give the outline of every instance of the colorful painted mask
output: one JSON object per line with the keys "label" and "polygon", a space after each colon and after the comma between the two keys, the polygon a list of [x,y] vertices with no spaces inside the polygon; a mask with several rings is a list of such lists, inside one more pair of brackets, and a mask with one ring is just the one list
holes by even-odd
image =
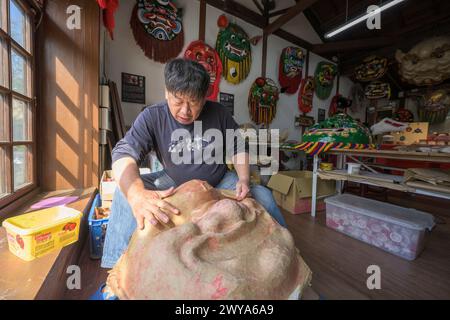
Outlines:
{"label": "colorful painted mask", "polygon": [[375,81],[366,86],[365,95],[367,99],[380,99],[385,98],[389,99],[391,95],[391,89],[389,83],[386,83],[378,81]]}
{"label": "colorful painted mask", "polygon": [[171,1],[167,0],[138,0],[134,8],[130,22],[135,40],[149,58],[162,63],[166,63],[169,59],[177,57],[183,47],[184,37],[181,19],[181,10],[177,9]]}
{"label": "colorful painted mask", "polygon": [[292,94],[296,93],[299,87],[302,77],[302,73],[304,62],[304,56],[303,52],[300,48],[294,47],[285,47],[282,52],[279,63],[279,81],[281,88],[282,93]]}
{"label": "colorful painted mask", "polygon": [[222,64],[219,56],[215,49],[206,44],[202,41],[198,40],[200,41],[195,41],[190,44],[184,53],[184,57],[198,62],[204,66],[208,73],[210,77],[210,84],[207,95],[207,100],[217,101],[217,97],[219,90],[220,79],[222,72]]}
{"label": "colorful painted mask", "polygon": [[404,81],[417,86],[422,86],[438,84],[450,78],[450,36],[443,36],[428,39],[421,42],[414,47],[406,54],[397,49],[395,57],[399,64],[399,73],[403,80]]}
{"label": "colorful painted mask", "polygon": [[315,72],[315,90],[317,97],[323,100],[327,99],[330,96],[333,86],[334,79],[337,73],[337,69],[335,65],[325,62],[320,62],[317,66]]}
{"label": "colorful painted mask", "polygon": [[267,125],[271,123],[276,114],[276,110],[277,102],[279,98],[279,90],[275,83],[272,79],[259,77],[255,81],[252,86],[250,90],[248,101],[249,109],[252,120],[257,124],[261,124],[263,123]]}
{"label": "colorful painted mask", "polygon": [[424,101],[422,102],[422,106],[418,108],[418,113],[420,121],[429,122],[430,124],[434,124],[443,122],[446,120],[450,110],[450,93],[445,90],[441,89],[433,92],[424,97]]}
{"label": "colorful painted mask", "polygon": [[249,73],[251,66],[251,45],[250,40],[246,32],[239,26],[233,23],[230,23],[224,15],[219,18],[218,24],[220,28],[216,42],[216,49],[221,59],[224,70],[223,75],[226,80],[227,81],[233,84],[237,84],[245,80]]}
{"label": "colorful painted mask", "polygon": [[308,113],[312,110],[313,106],[314,86],[314,78],[310,76],[307,77],[301,81],[301,85],[298,97],[298,103],[300,112],[304,113]]}
{"label": "colorful painted mask", "polygon": [[356,80],[364,82],[373,81],[378,79],[384,76],[387,71],[387,59],[376,56],[371,56],[364,59],[363,63],[355,68],[355,76]]}
{"label": "colorful painted mask", "polygon": [[326,152],[331,149],[364,149],[376,147],[372,143],[372,138],[369,129],[346,114],[339,113],[327,119],[310,127],[305,133],[302,138],[302,143],[301,143],[292,147],[295,149],[302,150],[311,155],[319,154],[323,152]]}

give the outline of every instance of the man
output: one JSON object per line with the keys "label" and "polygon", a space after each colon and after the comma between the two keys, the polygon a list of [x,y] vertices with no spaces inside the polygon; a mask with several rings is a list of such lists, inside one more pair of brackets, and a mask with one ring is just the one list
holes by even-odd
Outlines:
{"label": "man", "polygon": [[[224,136],[227,129],[238,129],[238,126],[226,108],[219,104],[205,99],[209,84],[209,76],[203,66],[191,60],[175,59],[166,64],[164,73],[166,89],[165,93],[166,101],[144,109],[139,115],[123,139],[118,142],[112,152],[113,172],[119,187],[115,192],[103,252],[101,267],[112,268],[127,246],[131,236],[136,228],[144,229],[144,218],[154,225],[168,222],[170,218],[166,213],[179,214],[179,210],[162,199],[173,193],[176,186],[192,179],[204,180],[216,188],[235,190],[237,199],[242,200],[251,193],[254,199],[262,204],[265,208],[282,226],[286,225],[269,189],[261,186],[250,186],[249,156],[245,149],[232,145],[234,153],[232,160],[236,172],[227,171],[226,163],[212,163],[203,159],[199,162],[181,164],[174,160],[174,155],[179,153],[180,149],[195,152],[195,148],[204,149],[211,142],[194,135],[194,121],[200,121],[202,126],[202,134],[209,129],[218,129]],[[143,175],[139,174],[138,165],[152,149],[164,166],[164,171]],[[174,132],[181,129],[189,133],[188,139],[172,140]]]}

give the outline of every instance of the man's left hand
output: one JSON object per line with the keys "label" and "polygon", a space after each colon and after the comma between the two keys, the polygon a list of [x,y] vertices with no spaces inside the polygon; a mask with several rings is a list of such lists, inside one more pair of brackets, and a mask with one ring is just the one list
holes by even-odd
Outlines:
{"label": "man's left hand", "polygon": [[236,200],[240,201],[241,200],[242,200],[248,195],[250,191],[249,182],[247,181],[239,180],[236,184]]}

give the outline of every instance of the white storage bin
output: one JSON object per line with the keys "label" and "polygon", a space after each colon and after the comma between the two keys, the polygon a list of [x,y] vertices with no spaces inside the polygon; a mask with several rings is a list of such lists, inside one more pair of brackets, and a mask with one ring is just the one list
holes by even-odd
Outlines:
{"label": "white storage bin", "polygon": [[327,226],[345,234],[394,254],[408,260],[414,260],[424,248],[426,234],[435,226],[434,217],[430,214],[413,209],[406,208],[348,194],[342,194],[325,199],[326,205],[326,220]]}

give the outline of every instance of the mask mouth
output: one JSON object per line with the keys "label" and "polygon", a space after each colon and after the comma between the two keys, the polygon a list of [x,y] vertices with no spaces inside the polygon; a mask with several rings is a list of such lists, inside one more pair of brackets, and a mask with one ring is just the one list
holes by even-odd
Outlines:
{"label": "mask mouth", "polygon": [[231,43],[227,42],[225,46],[225,47],[229,52],[238,56],[243,57],[247,55],[247,51],[244,49],[240,49],[232,45]]}

